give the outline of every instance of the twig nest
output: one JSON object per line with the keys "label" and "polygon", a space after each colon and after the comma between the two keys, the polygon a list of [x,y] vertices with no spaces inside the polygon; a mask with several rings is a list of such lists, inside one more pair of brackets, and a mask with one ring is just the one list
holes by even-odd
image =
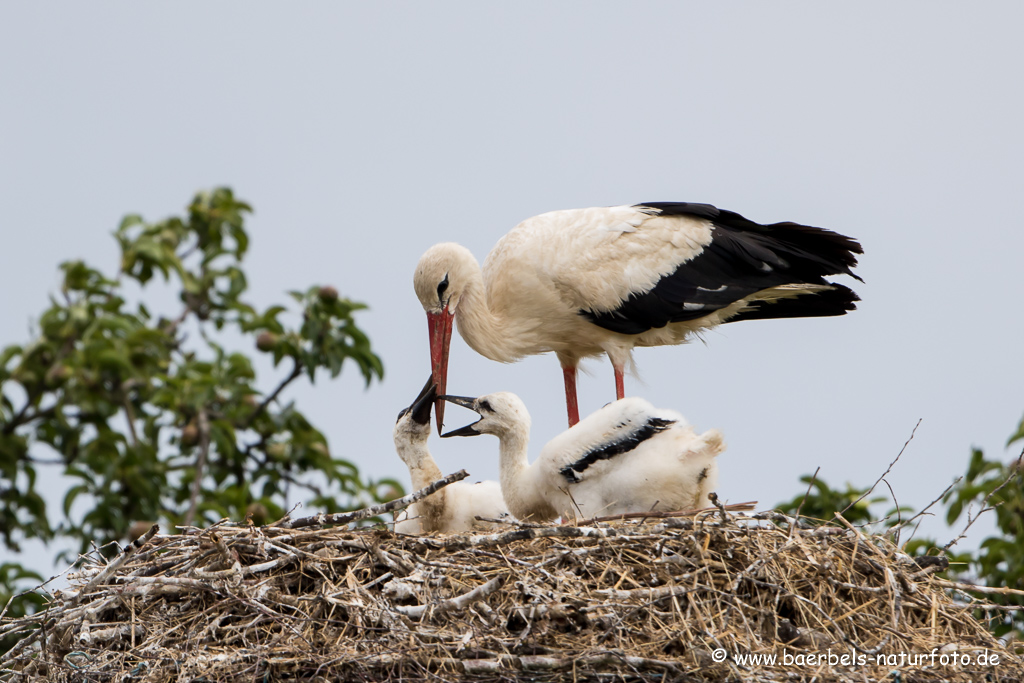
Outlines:
{"label": "twig nest", "polygon": [[[545,525],[511,526],[487,535],[402,536],[380,529],[317,528],[310,523],[260,527],[227,524],[179,536],[142,536],[136,549],[109,564],[84,567],[42,615],[3,622],[2,632],[32,631],[2,662],[11,682],[41,678],[166,682],[192,679],[417,680],[466,677],[495,681],[515,678],[597,680],[609,675],[636,681],[780,681],[814,677],[819,681],[893,680],[894,670],[906,681],[1024,680],[1024,663],[978,621],[997,608],[980,602],[963,603],[935,573],[941,566],[906,557],[886,540],[843,527],[804,528],[733,515],[715,511],[694,518],[666,518],[573,526]],[[36,627],[45,621],[45,640]]]}

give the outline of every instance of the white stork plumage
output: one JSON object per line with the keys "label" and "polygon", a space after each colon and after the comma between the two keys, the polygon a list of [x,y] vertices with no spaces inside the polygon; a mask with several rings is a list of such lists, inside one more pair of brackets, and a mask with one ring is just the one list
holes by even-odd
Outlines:
{"label": "white stork plumage", "polygon": [[[494,524],[477,520],[477,516],[492,519],[507,517],[509,513],[502,496],[500,485],[492,480],[472,483],[458,481],[409,506],[405,514],[396,516],[395,532],[414,536],[430,532],[460,532],[494,528]],[[393,433],[397,453],[409,468],[413,489],[418,490],[441,478],[442,474],[426,446],[430,431],[430,411],[436,397],[436,388],[430,380],[411,406],[400,412]]]}
{"label": "white stork plumage", "polygon": [[[500,239],[481,267],[467,249],[451,242],[434,245],[421,257],[414,275],[414,288],[428,318],[433,379],[440,395],[445,392],[449,348],[453,319],[468,345],[489,359],[510,363],[528,355],[554,352],[562,365],[570,427],[577,422],[576,369],[580,359],[607,354],[614,368],[617,399],[624,397],[624,373],[634,347],[680,344],[696,331],[739,320],[840,315],[854,309],[858,296],[846,286],[824,280],[826,276],[851,273],[862,250],[855,240],[828,230],[788,222],[762,225],[706,204],[656,202],[637,205],[554,211],[525,220]],[[436,407],[437,429],[441,431],[443,403]]]}
{"label": "white stork plumage", "polygon": [[521,520],[547,521],[560,517],[565,520],[657,510],[678,510],[708,507],[707,495],[716,485],[718,472],[716,458],[726,448],[721,433],[713,429],[698,435],[680,413],[656,409],[642,398],[625,398],[605,406],[548,442],[532,465],[528,460],[530,418],[524,403],[513,393],[500,392],[477,398],[440,396],[444,400],[475,410],[481,417],[477,422],[442,436],[498,435],[500,443],[500,483],[504,499],[511,513]]}

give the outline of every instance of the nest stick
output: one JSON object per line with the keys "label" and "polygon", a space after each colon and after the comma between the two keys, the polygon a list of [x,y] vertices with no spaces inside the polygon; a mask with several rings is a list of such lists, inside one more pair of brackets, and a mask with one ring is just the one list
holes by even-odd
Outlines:
{"label": "nest stick", "polygon": [[450,484],[468,477],[468,472],[463,469],[434,482],[423,488],[413,493],[386,503],[347,513],[323,514],[283,522],[276,526],[286,529],[295,529],[316,526],[338,525],[345,524],[365,519],[406,507],[432,494],[438,490]]}

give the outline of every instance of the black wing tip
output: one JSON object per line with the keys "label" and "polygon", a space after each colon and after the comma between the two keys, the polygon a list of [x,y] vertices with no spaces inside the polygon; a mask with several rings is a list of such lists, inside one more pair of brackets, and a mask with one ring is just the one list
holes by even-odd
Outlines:
{"label": "black wing tip", "polygon": [[[710,221],[716,228],[712,241],[698,254],[664,277],[651,290],[632,293],[612,311],[578,310],[579,315],[596,325],[620,334],[635,335],[673,323],[697,320],[759,291],[783,285],[827,284],[826,277],[844,274],[863,282],[853,271],[864,248],[855,239],[827,229],[787,222],[764,225],[753,222],[734,212],[719,209],[711,205],[681,202],[647,202],[634,205],[637,209],[673,216],[689,216]],[[804,295],[797,298],[800,303],[754,303],[742,314],[734,316],[730,320],[840,315],[856,308],[851,303],[860,299],[847,288],[833,283],[831,291],[816,293],[817,301],[808,303],[815,295]]]}
{"label": "black wing tip", "polygon": [[787,221],[770,224],[760,224],[732,211],[720,209],[709,204],[682,202],[643,202],[633,206],[640,209],[654,209],[664,215],[687,216],[711,219],[724,226],[739,230],[745,230],[770,234],[784,241],[791,241],[795,246],[810,247],[812,252],[821,252],[821,256],[837,261],[835,272],[823,274],[830,275],[841,273],[850,275],[859,281],[861,278],[849,271],[858,264],[855,254],[864,254],[862,246],[857,240],[828,229]]}
{"label": "black wing tip", "polygon": [[745,320],[814,317],[831,317],[843,315],[857,309],[856,303],[862,300],[852,289],[837,283],[829,283],[831,289],[803,294],[792,298],[755,301],[750,303],[748,309],[729,318],[726,322],[730,323]]}

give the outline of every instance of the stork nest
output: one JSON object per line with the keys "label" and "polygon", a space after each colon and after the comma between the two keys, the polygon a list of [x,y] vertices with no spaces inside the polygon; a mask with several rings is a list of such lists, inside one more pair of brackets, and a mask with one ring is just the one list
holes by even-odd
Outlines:
{"label": "stork nest", "polygon": [[294,522],[263,527],[226,523],[173,535],[146,535],[108,564],[98,561],[70,576],[70,589],[56,592],[44,612],[0,624],[0,634],[28,634],[0,660],[0,679],[89,681],[452,680],[509,680],[770,681],[811,679],[819,681],[1024,681],[1024,660],[992,636],[978,619],[993,610],[935,575],[945,560],[914,561],[882,536],[868,536],[848,525],[809,528],[775,512],[734,516],[722,508],[679,516],[576,525],[513,525],[488,535],[399,536],[385,529],[324,528]]}

